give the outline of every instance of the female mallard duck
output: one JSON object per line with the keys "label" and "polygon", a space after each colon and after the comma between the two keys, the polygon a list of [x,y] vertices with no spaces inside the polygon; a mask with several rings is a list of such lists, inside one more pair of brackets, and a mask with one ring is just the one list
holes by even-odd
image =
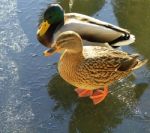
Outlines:
{"label": "female mallard duck", "polygon": [[[96,104],[100,102],[105,98],[108,93],[108,87],[106,87],[115,81],[116,81],[124,77],[125,77],[134,70],[144,65],[147,61],[147,60],[142,61],[138,59],[138,55],[136,54],[130,55],[124,52],[109,48],[97,46],[83,46],[81,37],[76,33],[72,31],[67,31],[60,34],[49,50],[45,51],[43,55],[48,56],[54,54],[52,53],[64,51],[60,58],[58,65],[58,70],[62,78],[71,84],[77,87],[76,91],[80,97],[89,96],[93,100],[94,104]],[[104,87],[104,91],[98,89],[101,87]]]}
{"label": "female mallard duck", "polygon": [[102,43],[106,43],[113,47],[125,45],[127,45],[134,42],[136,40],[135,39],[134,35],[131,35],[130,32],[125,29],[121,28],[105,22],[99,20],[88,16],[76,13],[64,13],[64,11],[62,7],[60,5],[56,4],[51,4],[46,10],[44,13],[43,20],[43,21],[40,25],[37,32],[37,37],[40,42],[47,47],[51,47],[52,42],[57,38],[59,34],[65,31],[74,31],[78,33],[81,37],[82,39],[93,43],[93,42]]}

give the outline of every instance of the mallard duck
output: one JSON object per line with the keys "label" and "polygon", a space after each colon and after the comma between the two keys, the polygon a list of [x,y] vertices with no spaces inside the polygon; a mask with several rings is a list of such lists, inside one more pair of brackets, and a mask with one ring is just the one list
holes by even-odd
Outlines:
{"label": "mallard duck", "polygon": [[[55,53],[56,52],[63,52],[60,58],[58,65],[58,70],[60,74],[61,77],[66,81],[76,87],[77,87],[76,91],[80,97],[90,96],[90,97],[93,101],[94,105],[100,102],[107,96],[108,92],[108,85],[112,84],[113,82],[125,77],[134,70],[137,69],[142,66],[148,61],[146,60],[139,60],[138,57],[140,55],[136,54],[130,55],[125,52],[121,51],[111,48],[96,46],[85,46],[83,47],[82,39],[79,34],[76,33],[72,31],[68,31],[61,33],[56,40],[52,45],[50,49],[45,51],[44,54],[45,56],[49,56]],[[103,91],[98,88],[104,87]]]}
{"label": "mallard duck", "polygon": [[123,45],[127,45],[134,42],[135,41],[135,37],[127,30],[111,24],[106,22],[101,21],[97,19],[81,14],[77,13],[64,13],[64,11],[62,7],[60,5],[56,4],[51,4],[46,10],[43,15],[43,19],[37,31],[37,37],[40,42],[47,47],[51,47],[52,42],[57,38],[59,34],[65,31],[74,31],[78,33],[81,37],[82,39],[92,43],[93,46],[93,42],[99,43],[106,44],[106,43],[113,47],[121,46]]}

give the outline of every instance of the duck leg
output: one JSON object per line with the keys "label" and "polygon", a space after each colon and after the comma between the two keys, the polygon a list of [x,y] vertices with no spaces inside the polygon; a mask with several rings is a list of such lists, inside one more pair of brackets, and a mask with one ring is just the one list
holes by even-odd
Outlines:
{"label": "duck leg", "polygon": [[95,105],[103,101],[107,95],[108,93],[108,86],[104,86],[104,90],[102,91],[103,90],[98,90],[94,91],[92,95],[90,97]]}
{"label": "duck leg", "polygon": [[93,90],[89,90],[77,88],[76,90],[75,88],[75,90],[79,97],[84,97],[91,96],[93,94]]}

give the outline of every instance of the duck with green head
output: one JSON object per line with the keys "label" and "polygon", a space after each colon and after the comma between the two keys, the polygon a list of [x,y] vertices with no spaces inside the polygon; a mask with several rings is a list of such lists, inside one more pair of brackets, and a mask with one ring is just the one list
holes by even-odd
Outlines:
{"label": "duck with green head", "polygon": [[73,31],[79,34],[83,40],[85,40],[92,43],[93,46],[93,42],[98,43],[108,44],[113,47],[127,45],[134,42],[135,41],[135,37],[127,30],[111,24],[106,22],[101,21],[97,19],[81,14],[77,13],[65,13],[62,7],[58,4],[50,4],[46,10],[45,10],[42,21],[37,31],[37,37],[40,42],[47,47],[51,47],[52,42],[57,38],[59,34],[65,31]]}
{"label": "duck with green head", "polygon": [[[83,48],[83,43],[82,39],[78,33],[71,31],[67,31],[62,33],[61,33],[53,44],[52,44],[50,49],[44,52],[44,56],[49,56],[57,52],[58,52],[62,53],[58,65],[58,70],[60,74],[61,77],[66,81],[76,87],[77,87],[76,91],[80,97],[90,96],[90,97],[93,101],[94,104],[97,104],[104,100],[108,93],[108,85],[110,85],[114,82],[129,75],[133,70],[137,69],[142,66],[148,61],[146,60],[141,61],[143,60],[138,59],[138,54],[129,55],[128,53],[114,49],[105,47],[97,46],[84,46]],[[103,91],[98,88],[104,88],[104,90]]]}

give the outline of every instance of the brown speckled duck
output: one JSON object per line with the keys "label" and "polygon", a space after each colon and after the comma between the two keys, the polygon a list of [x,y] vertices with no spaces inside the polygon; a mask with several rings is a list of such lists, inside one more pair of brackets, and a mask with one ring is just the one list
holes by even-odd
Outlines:
{"label": "brown speckled duck", "polygon": [[41,20],[40,26],[38,27],[37,34],[37,39],[45,46],[50,48],[52,43],[53,43],[60,33],[67,31],[74,31],[80,35],[82,39],[83,40],[87,42],[83,44],[86,45],[93,45],[96,43],[103,45],[107,43],[109,45],[113,47],[121,46],[130,44],[134,42],[135,40],[135,36],[131,34],[128,30],[122,28],[103,21],[101,21],[92,17],[85,15],[77,13],[65,13],[62,7],[58,4],[52,4],[47,7],[47,8],[44,13]]}
{"label": "brown speckled duck", "polygon": [[[62,78],[69,83],[76,87],[77,87],[76,91],[80,97],[90,96],[90,97],[93,101],[94,105],[100,102],[107,96],[108,92],[108,85],[109,85],[115,81],[125,77],[134,70],[144,65],[147,61],[146,59],[142,61],[138,59],[138,55],[136,54],[130,55],[125,52],[120,51],[110,48],[103,47],[97,46],[82,46],[82,40],[80,36],[76,33],[72,31],[67,31],[60,34],[50,49],[44,52],[44,56],[49,56],[56,52],[60,52],[63,51],[63,53],[60,58],[58,65],[58,70]],[[103,91],[98,88],[104,87]]]}

